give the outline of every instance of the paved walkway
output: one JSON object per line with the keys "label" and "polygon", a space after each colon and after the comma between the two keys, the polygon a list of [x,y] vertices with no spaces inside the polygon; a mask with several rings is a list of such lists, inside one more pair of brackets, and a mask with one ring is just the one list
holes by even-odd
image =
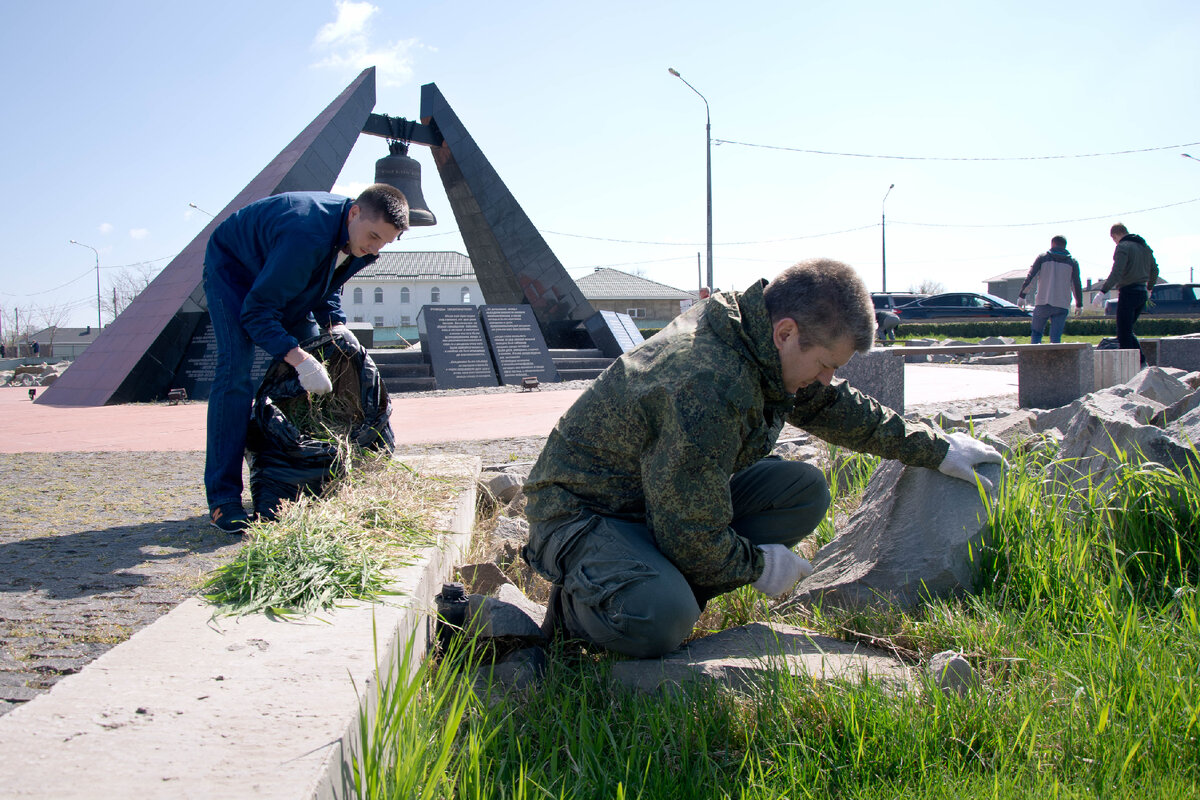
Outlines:
{"label": "paved walkway", "polygon": [[[53,407],[31,402],[26,388],[0,388],[0,453],[44,452],[193,451],[205,449],[205,402],[171,405],[163,403],[115,405],[95,408]],[[399,445],[548,435],[555,422],[580,394],[580,390],[554,390],[523,392],[514,386],[509,393],[424,397],[418,394],[393,396],[393,429]],[[906,406],[1017,394],[1017,372],[969,367],[910,364],[905,366],[905,400]]]}

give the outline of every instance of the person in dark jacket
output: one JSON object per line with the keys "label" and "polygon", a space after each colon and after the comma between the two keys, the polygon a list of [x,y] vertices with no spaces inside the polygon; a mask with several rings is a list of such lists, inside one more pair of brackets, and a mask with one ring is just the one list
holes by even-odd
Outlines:
{"label": "person in dark jacket", "polygon": [[890,311],[875,311],[875,319],[877,331],[877,337],[880,342],[890,342],[894,343],[896,340],[896,335],[895,331],[898,327],[900,323],[899,316]]}
{"label": "person in dark jacket", "polygon": [[340,301],[341,288],[348,279],[377,258],[380,249],[398,238],[408,227],[408,205],[403,193],[390,186],[374,183],[355,200],[321,192],[284,193],[257,200],[231,215],[212,232],[205,254],[204,289],[217,347],[217,361],[208,404],[205,485],[211,524],[228,533],[241,532],[250,521],[242,505],[242,462],[254,391],[250,376],[256,345],[295,368],[302,387],[319,395],[333,389],[324,366],[300,347],[299,342],[317,335],[321,327],[351,339]]}
{"label": "person in dark jacket", "polygon": [[1050,324],[1050,343],[1061,343],[1073,293],[1077,312],[1081,309],[1083,297],[1079,264],[1066,249],[1067,241],[1064,236],[1054,236],[1051,240],[1051,249],[1037,257],[1019,291],[1018,300],[1022,305],[1031,282],[1036,281],[1035,303],[1031,323],[1031,344],[1041,343],[1047,320]]}
{"label": "person in dark jacket", "polygon": [[655,657],[674,649],[688,636],[708,599],[747,584],[769,596],[781,595],[812,570],[810,564],[790,549],[817,527],[827,510],[831,495],[821,470],[811,464],[768,457],[786,421],[832,443],[989,485],[973,468],[977,463],[1001,461],[998,451],[962,433],[945,434],[925,424],[912,423],[832,375],[856,353],[869,350],[874,336],[873,306],[866,288],[850,266],[832,260],[812,260],[793,265],[769,283],[760,280],[744,292],[719,292],[698,304],[604,371],[557,422],[525,484],[530,532],[523,559],[553,584],[547,627],[633,657]]}
{"label": "person in dark jacket", "polygon": [[1150,291],[1158,281],[1159,270],[1152,250],[1142,237],[1128,232],[1126,226],[1118,222],[1110,228],[1110,236],[1116,245],[1114,252],[1112,270],[1100,288],[1105,293],[1114,288],[1118,290],[1116,317],[1117,336],[1120,349],[1140,349],[1140,344],[1134,333],[1134,326],[1148,300]]}

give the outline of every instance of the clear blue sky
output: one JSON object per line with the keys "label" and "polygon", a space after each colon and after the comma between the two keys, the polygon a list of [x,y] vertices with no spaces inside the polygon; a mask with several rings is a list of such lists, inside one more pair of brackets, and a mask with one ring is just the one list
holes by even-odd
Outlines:
{"label": "clear blue sky", "polygon": [[[212,0],[202,3],[68,2],[5,4],[0,39],[5,124],[0,131],[5,176],[0,301],[7,323],[13,307],[71,304],[67,325],[95,322],[94,255],[73,238],[99,250],[103,288],[121,265],[149,262],[163,268],[208,222],[189,202],[215,214],[366,66],[378,67],[378,112],[416,118],[421,84],[435,81],[569,272],[578,277],[598,266],[612,266],[683,288],[694,288],[705,239],[704,103],[666,69],[675,68],[709,100],[714,139],[753,144],[713,144],[715,284],[738,289],[801,258],[824,254],[854,263],[872,290],[881,288],[880,217],[886,190],[888,289],[904,290],[928,278],[951,290],[983,290],[986,277],[1028,266],[1056,233],[1065,235],[1087,278],[1104,278],[1112,264],[1108,225],[1120,219],[1154,246],[1165,279],[1186,281],[1200,262],[1200,166],[1200,144],[1200,4],[1193,2],[799,2],[525,2],[332,2],[328,0]],[[465,251],[427,149],[412,148],[427,174],[423,189],[440,226],[411,231],[395,249]],[[362,136],[334,189],[350,194],[371,181],[384,141]],[[1151,148],[1149,152],[1081,158],[1042,158]]]}

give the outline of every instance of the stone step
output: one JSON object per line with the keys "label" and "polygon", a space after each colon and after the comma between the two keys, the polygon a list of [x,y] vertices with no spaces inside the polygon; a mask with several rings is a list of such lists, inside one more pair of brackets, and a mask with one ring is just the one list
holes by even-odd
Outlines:
{"label": "stone step", "polygon": [[410,377],[408,378],[386,378],[384,382],[388,393],[404,393],[436,390],[436,380],[432,377]]}
{"label": "stone step", "polygon": [[598,349],[592,348],[570,349],[552,349],[547,350],[553,359],[564,358],[604,358],[603,352]]}
{"label": "stone step", "polygon": [[560,381],[588,380],[597,378],[603,371],[603,369],[557,369]]}
{"label": "stone step", "polygon": [[374,349],[367,351],[371,358],[377,365],[388,364],[407,364],[424,363],[421,351],[390,348],[388,349]]}
{"label": "stone step", "polygon": [[576,370],[585,369],[602,371],[612,363],[614,359],[604,358],[563,358],[565,359],[554,359],[554,366],[558,371],[567,370]]}
{"label": "stone step", "polygon": [[401,378],[431,377],[432,373],[430,365],[422,363],[411,364],[405,363],[376,364],[379,373],[384,379]]}

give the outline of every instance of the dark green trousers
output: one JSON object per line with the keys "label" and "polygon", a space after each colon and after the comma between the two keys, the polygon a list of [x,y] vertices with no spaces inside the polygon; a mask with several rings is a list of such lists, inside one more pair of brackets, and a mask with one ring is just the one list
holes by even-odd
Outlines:
{"label": "dark green trousers", "polygon": [[[571,544],[555,553],[555,564],[561,572],[561,622],[569,634],[619,653],[641,658],[657,657],[677,648],[690,633],[710,595],[691,585],[677,567],[656,547],[652,533],[645,524],[591,514],[575,516],[542,532],[548,539]],[[753,543],[793,546],[818,526],[830,503],[829,488],[820,470],[806,463],[766,458],[732,476],[730,486],[734,516],[730,527]]]}

